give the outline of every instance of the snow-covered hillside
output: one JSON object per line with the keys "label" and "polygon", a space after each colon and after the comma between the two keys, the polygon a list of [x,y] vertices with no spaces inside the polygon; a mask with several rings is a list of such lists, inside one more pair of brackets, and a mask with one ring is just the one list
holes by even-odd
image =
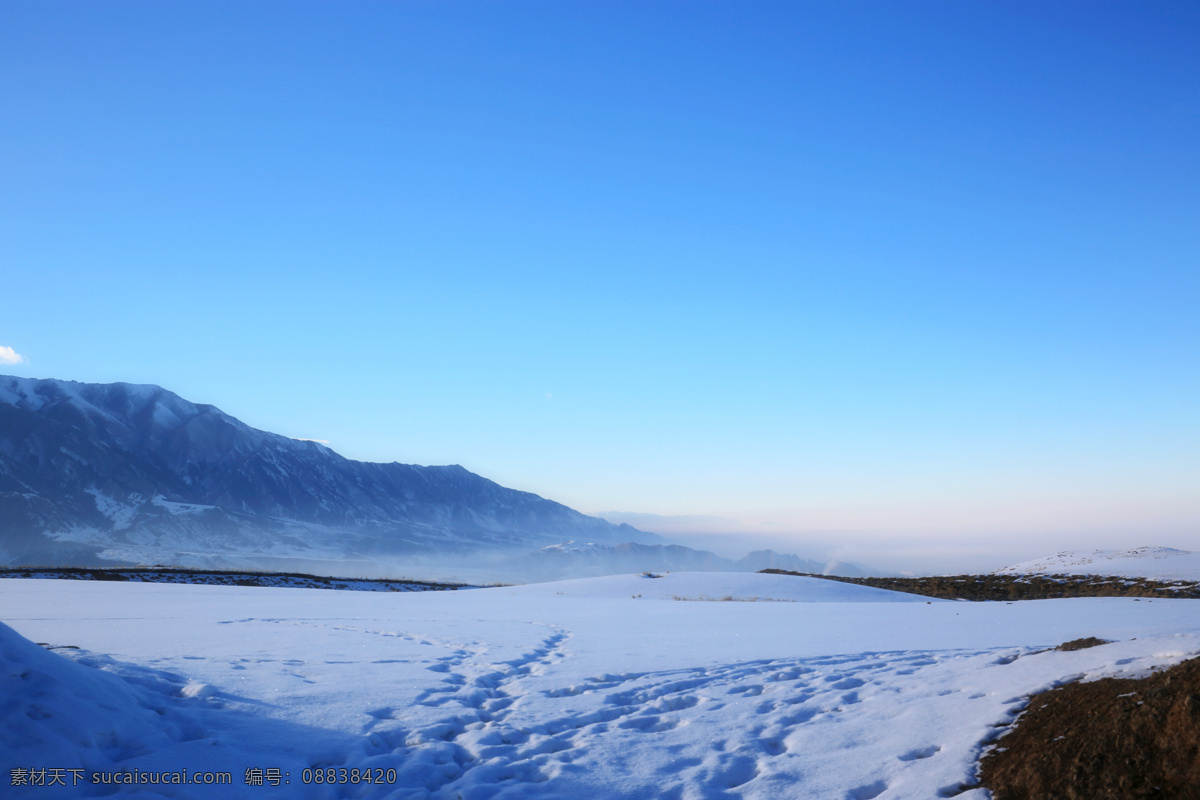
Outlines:
{"label": "snow-covered hillside", "polygon": [[[484,582],[542,580],[640,570],[720,569],[755,570],[770,567],[822,573],[832,566],[764,550],[733,563],[704,551],[663,543],[657,535],[585,515],[533,494],[503,487],[461,467],[353,462],[323,445],[254,429],[211,405],[194,404],[156,385],[96,384],[0,376],[0,565],[166,565],[206,569],[253,569],[378,577],[401,574],[429,579]],[[838,574],[862,574],[858,565],[837,564]]]}
{"label": "snow-covered hillside", "polygon": [[[803,577],[724,573],[715,575],[621,576],[527,586],[409,594],[73,581],[0,580],[0,665],[0,752],[11,770],[57,769],[67,786],[14,789],[41,798],[100,796],[197,798],[285,796],[303,798],[698,798],[703,800],[988,797],[973,785],[980,749],[1012,722],[1031,693],[1074,678],[1137,674],[1200,653],[1198,601],[1111,598],[983,603],[936,601]],[[142,774],[229,773],[229,788],[198,785],[118,787],[91,783],[95,773]],[[1087,635],[1112,643],[1070,653],[1045,649]]]}
{"label": "snow-covered hillside", "polygon": [[269,569],[297,569],[296,560],[362,563],[399,554],[450,554],[509,548],[526,550],[572,539],[612,543],[657,541],[659,537],[583,514],[530,493],[506,488],[460,467],[354,462],[319,444],[254,429],[211,405],[194,404],[156,385],[94,384],[0,376],[0,564],[167,564],[198,567],[253,566]]}
{"label": "snow-covered hillside", "polygon": [[997,574],[1101,575],[1162,580],[1181,580],[1200,581],[1200,552],[1180,550],[1162,547],[1141,547],[1124,551],[1107,550],[1079,551],[1066,551],[1047,557],[1014,565],[997,570]]}

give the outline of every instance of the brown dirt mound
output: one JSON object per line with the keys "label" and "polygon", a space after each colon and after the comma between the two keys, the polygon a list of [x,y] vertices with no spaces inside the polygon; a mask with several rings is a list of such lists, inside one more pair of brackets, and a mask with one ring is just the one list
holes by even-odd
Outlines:
{"label": "brown dirt mound", "polygon": [[1095,637],[1087,637],[1064,642],[1053,649],[1059,651],[1074,651],[1102,645],[1109,642]]}
{"label": "brown dirt mound", "polygon": [[1170,798],[1174,800],[1200,800],[1200,659],[1193,659],[1144,679],[1104,679],[1093,682],[1070,684],[1034,697],[1010,733],[1002,737],[981,762],[981,783],[993,792],[994,800],[1125,800],[1135,798]]}

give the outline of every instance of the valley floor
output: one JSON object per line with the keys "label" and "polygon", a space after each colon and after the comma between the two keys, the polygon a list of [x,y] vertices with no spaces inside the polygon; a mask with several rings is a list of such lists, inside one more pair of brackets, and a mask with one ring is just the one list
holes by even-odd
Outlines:
{"label": "valley floor", "polygon": [[[1112,675],[1135,677],[1200,653],[1200,616],[1196,600],[1098,598],[979,603],[943,601],[856,585],[781,575],[679,572],[659,578],[628,576],[451,592],[386,593],[252,587],[0,579],[0,652],[0,782],[9,797],[129,797],[494,798],[884,798],[989,797],[975,782],[979,755],[1024,709],[1029,695],[1068,681]],[[107,773],[181,773],[229,773],[232,786],[93,784]],[[1088,635],[1110,643],[1070,653],[1046,649]],[[39,770],[59,770],[66,786],[21,785]]]}

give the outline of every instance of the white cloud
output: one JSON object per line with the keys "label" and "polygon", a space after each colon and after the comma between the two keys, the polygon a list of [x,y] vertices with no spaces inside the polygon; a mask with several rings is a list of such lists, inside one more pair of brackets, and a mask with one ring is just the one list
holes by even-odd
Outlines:
{"label": "white cloud", "polygon": [[4,364],[13,365],[25,362],[25,358],[16,352],[10,347],[4,346],[0,346],[0,364]]}
{"label": "white cloud", "polygon": [[295,440],[300,441],[305,441],[317,443],[325,445],[329,445],[331,440],[317,439],[304,438],[298,437],[294,437]]}

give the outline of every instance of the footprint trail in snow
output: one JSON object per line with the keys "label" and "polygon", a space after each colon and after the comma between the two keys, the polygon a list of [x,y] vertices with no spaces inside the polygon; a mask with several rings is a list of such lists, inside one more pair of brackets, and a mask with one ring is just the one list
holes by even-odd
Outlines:
{"label": "footprint trail in snow", "polygon": [[[564,785],[585,786],[588,797],[746,798],[809,797],[904,797],[916,787],[937,783],[941,797],[974,795],[971,768],[987,730],[957,739],[934,732],[963,706],[980,703],[994,708],[989,724],[998,733],[1024,708],[1025,698],[947,687],[946,672],[972,674],[1012,664],[1023,652],[904,652],[758,661],[653,673],[600,674],[566,686],[555,681],[554,667],[569,656],[570,634],[558,630],[521,658],[494,665],[461,648],[427,668],[442,679],[420,695],[417,702],[449,712],[443,719],[411,729],[373,724],[365,766],[401,764],[398,797],[427,798],[488,797],[507,787],[518,796],[557,796]],[[891,725],[898,708],[912,731],[929,730],[929,739],[898,747]],[[856,765],[830,782],[827,769],[810,776],[818,762],[828,762],[833,751]],[[844,777],[861,772],[863,779],[846,789]]]}

